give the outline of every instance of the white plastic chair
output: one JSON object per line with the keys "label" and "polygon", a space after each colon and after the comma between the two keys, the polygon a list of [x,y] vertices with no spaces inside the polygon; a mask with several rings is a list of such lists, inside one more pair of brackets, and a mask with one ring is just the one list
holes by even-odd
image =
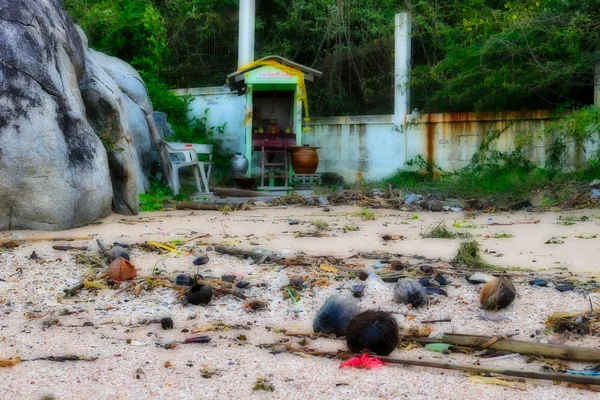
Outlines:
{"label": "white plastic chair", "polygon": [[[180,189],[179,174],[179,169],[185,167],[192,167],[196,185],[200,193],[208,193],[209,189],[208,182],[212,168],[212,145],[202,144],[192,144],[173,142],[167,142],[160,140],[168,154],[171,164],[172,184],[172,188],[174,195],[178,194]],[[198,160],[198,154],[204,154],[208,155],[209,161],[207,162]],[[201,177],[207,192],[203,192],[200,177]]]}

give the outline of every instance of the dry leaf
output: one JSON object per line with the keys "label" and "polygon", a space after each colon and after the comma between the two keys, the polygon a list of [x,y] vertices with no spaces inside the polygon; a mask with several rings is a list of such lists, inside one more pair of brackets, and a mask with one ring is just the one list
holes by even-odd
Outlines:
{"label": "dry leaf", "polygon": [[329,272],[336,273],[339,271],[338,268],[335,267],[329,264],[321,264],[320,267],[321,270],[325,272]]}
{"label": "dry leaf", "polygon": [[97,289],[105,289],[109,288],[105,285],[99,282],[91,281],[86,278],[86,279],[83,280],[83,285],[88,289],[94,288]]}
{"label": "dry leaf", "polygon": [[470,382],[477,383],[490,384],[503,386],[508,387],[516,388],[522,390],[526,390],[526,386],[524,384],[516,382],[510,382],[497,378],[493,378],[474,375],[467,378]]}
{"label": "dry leaf", "polygon": [[14,357],[16,358],[0,358],[0,367],[11,367],[17,365],[21,361],[19,357]]}

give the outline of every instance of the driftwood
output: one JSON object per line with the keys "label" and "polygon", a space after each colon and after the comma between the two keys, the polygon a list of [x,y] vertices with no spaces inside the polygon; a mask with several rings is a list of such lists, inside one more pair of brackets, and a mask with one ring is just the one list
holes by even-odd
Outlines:
{"label": "driftwood", "polygon": [[0,239],[0,245],[3,243],[15,241],[66,241],[87,240],[91,240],[92,238],[91,236],[69,237],[51,237],[34,236],[30,237],[24,237],[12,238]]}
{"label": "driftwood", "polygon": [[553,373],[535,372],[516,370],[497,368],[490,368],[478,366],[459,364],[461,365],[447,363],[443,363],[431,361],[425,361],[417,359],[401,359],[386,357],[378,357],[383,362],[388,363],[426,367],[456,370],[478,373],[490,373],[534,379],[571,382],[586,384],[600,385],[600,378],[596,377],[573,375],[558,373]]}
{"label": "driftwood", "polygon": [[241,197],[266,197],[269,195],[265,193],[249,190],[238,189],[226,188],[213,188],[213,192],[215,196]]}
{"label": "driftwood", "polygon": [[64,251],[75,250],[80,250],[84,251],[88,250],[87,246],[79,246],[61,245],[53,245],[52,248],[56,250]]}
{"label": "driftwood", "polygon": [[225,207],[230,207],[231,209],[235,209],[239,207],[241,203],[227,203],[223,202],[209,203],[191,202],[177,201],[170,201],[170,203],[174,205],[178,210],[188,209],[199,210],[212,210],[216,211],[221,210]]}
{"label": "driftwood", "polygon": [[476,348],[484,347],[500,351],[562,359],[573,361],[592,362],[600,363],[600,350],[592,348],[576,347],[552,344],[546,344],[534,342],[499,338],[494,342],[495,337],[450,333],[445,333],[440,341],[452,345]]}
{"label": "driftwood", "polygon": [[231,246],[221,245],[214,246],[217,253],[230,255],[245,259],[250,258],[258,264],[269,262],[276,262],[282,258],[277,256],[272,251],[261,249],[245,250],[237,248]]}

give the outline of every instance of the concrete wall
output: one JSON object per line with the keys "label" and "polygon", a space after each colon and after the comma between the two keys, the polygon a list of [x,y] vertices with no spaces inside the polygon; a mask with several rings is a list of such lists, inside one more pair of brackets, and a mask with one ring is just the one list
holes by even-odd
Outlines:
{"label": "concrete wall", "polygon": [[312,118],[310,130],[303,133],[303,144],[320,147],[318,151],[320,160],[317,173],[326,172],[332,172],[343,175],[345,182],[355,182],[362,179],[369,180],[376,180],[384,178],[402,167],[405,163],[403,148],[404,138],[394,127],[392,114],[382,116],[360,116],[317,118]]}
{"label": "concrete wall", "polygon": [[[540,134],[553,114],[549,111],[532,111],[528,112],[427,114],[420,116],[407,115],[407,125],[397,127],[393,115],[371,116],[313,117],[309,125],[312,130],[303,132],[303,144],[320,147],[318,151],[320,159],[318,172],[333,172],[342,175],[347,183],[363,180],[376,180],[384,178],[405,167],[405,162],[419,155],[428,161],[434,162],[445,171],[457,170],[468,165],[488,131],[493,130],[503,131],[495,147],[502,152],[510,152],[522,144],[531,161],[540,166],[544,166],[548,148],[553,139]],[[227,87],[175,90],[178,95],[192,94],[191,117],[200,117],[208,107],[208,121],[211,126],[227,123],[225,134],[219,137],[227,153],[244,152],[243,116],[244,97],[231,92]],[[598,143],[585,143],[586,152],[575,150],[575,146],[570,146],[569,166],[576,167],[582,166],[589,155],[598,148]],[[253,162],[256,175],[259,157],[255,154]],[[525,136],[529,138],[526,142],[522,141]]]}
{"label": "concrete wall", "polygon": [[215,133],[215,137],[221,142],[222,150],[230,154],[244,151],[245,140],[242,128],[245,100],[244,96],[239,96],[230,90],[228,86],[216,87],[177,89],[172,92],[178,96],[192,95],[193,99],[190,105],[191,110],[189,114],[190,118],[199,118],[203,116],[206,109],[208,109],[207,122],[209,126],[219,126],[226,123],[224,134]]}

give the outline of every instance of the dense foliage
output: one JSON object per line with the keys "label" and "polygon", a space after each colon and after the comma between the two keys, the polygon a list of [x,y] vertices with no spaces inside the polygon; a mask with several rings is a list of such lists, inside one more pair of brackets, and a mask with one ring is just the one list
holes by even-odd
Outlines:
{"label": "dense foliage", "polygon": [[[600,29],[600,3],[596,0],[465,0],[451,1],[429,0],[257,0],[256,57],[277,54],[324,71],[324,81],[310,92],[313,115],[383,113],[391,113],[393,100],[393,15],[409,9],[413,20],[413,37],[412,107],[425,111],[484,111],[555,108],[563,105],[576,106],[592,103],[593,67],[599,57]],[[158,85],[162,83],[180,87],[219,85],[224,83],[225,74],[236,68],[237,40],[237,0],[63,0],[70,13],[86,32],[93,47],[132,62]]]}

